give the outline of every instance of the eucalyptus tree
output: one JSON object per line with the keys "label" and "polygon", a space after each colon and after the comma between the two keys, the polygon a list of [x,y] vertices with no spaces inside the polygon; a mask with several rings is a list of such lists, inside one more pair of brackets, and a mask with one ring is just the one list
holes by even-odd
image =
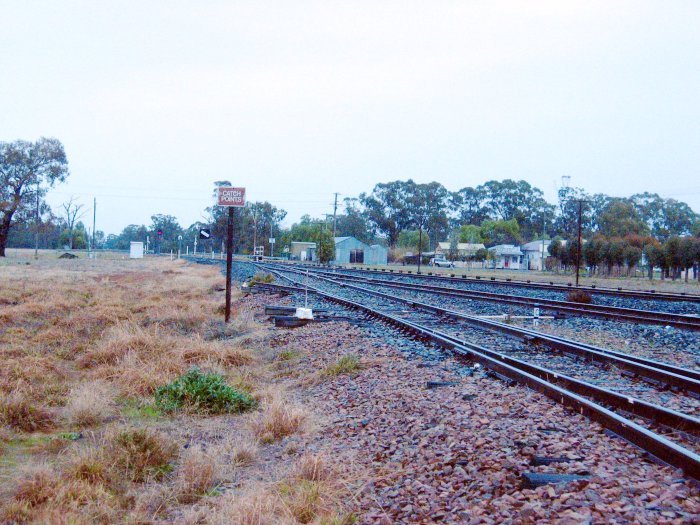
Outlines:
{"label": "eucalyptus tree", "polygon": [[42,200],[48,189],[58,182],[63,182],[68,175],[68,163],[64,148],[60,141],[54,138],[41,138],[35,142],[19,140],[14,142],[0,142],[0,256],[4,257],[9,233],[16,215],[31,216],[30,209],[34,209],[37,223],[37,239]]}

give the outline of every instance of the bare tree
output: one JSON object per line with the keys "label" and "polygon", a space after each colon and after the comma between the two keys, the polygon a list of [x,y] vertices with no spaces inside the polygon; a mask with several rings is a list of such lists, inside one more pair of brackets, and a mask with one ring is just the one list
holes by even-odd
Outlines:
{"label": "bare tree", "polygon": [[70,249],[73,249],[74,231],[76,222],[87,212],[83,210],[84,206],[83,204],[78,204],[74,196],[71,196],[68,202],[62,204],[64,214],[63,218],[65,219],[66,225],[68,232]]}

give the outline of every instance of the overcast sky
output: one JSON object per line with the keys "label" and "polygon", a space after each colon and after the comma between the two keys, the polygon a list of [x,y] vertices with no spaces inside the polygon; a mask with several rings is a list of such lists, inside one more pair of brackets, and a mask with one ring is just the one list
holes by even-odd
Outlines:
{"label": "overcast sky", "polygon": [[683,200],[700,212],[700,1],[427,1],[213,1],[66,1],[0,0],[0,141],[54,136],[63,142],[70,162],[71,177],[48,196],[54,207],[75,195],[91,209],[93,196],[97,197],[97,228],[115,234],[129,223],[149,224],[152,213],[174,214],[184,227],[201,218],[216,180],[227,179],[248,189],[248,200],[268,200],[289,212],[289,220],[332,213],[333,192],[352,197],[380,182],[411,178],[420,182],[439,181],[452,191],[492,179],[521,178],[542,189],[553,203],[562,175],[571,176],[571,185],[619,196],[648,191]]}

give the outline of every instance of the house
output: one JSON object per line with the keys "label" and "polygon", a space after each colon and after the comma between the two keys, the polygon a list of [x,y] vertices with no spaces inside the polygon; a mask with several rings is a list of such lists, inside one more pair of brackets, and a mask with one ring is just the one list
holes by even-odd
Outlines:
{"label": "house", "polygon": [[335,237],[335,263],[340,264],[357,263],[373,265],[386,265],[388,258],[388,252],[387,248],[377,244],[369,245],[353,237]]}
{"label": "house", "polygon": [[496,269],[521,269],[523,253],[520,248],[514,245],[499,245],[488,248],[493,258],[492,267]]}
{"label": "house", "polygon": [[314,242],[305,242],[291,241],[290,256],[291,260],[308,261],[316,261],[316,254],[317,244]]}
{"label": "house", "polygon": [[[485,249],[485,244],[469,243],[457,243],[457,258],[464,260],[473,258],[478,250]],[[450,242],[438,242],[438,245],[435,251],[436,254],[443,254],[447,257],[450,252]]]}
{"label": "house", "polygon": [[524,268],[530,270],[535,270],[542,271],[545,267],[545,260],[549,255],[548,248],[551,243],[551,240],[538,240],[524,244],[520,248],[523,253],[523,259],[522,263]]}

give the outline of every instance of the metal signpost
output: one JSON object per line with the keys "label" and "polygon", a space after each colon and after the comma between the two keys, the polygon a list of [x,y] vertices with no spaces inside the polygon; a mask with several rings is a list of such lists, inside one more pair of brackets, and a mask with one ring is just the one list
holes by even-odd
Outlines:
{"label": "metal signpost", "polygon": [[270,237],[269,239],[270,249],[270,257],[273,257],[274,255],[274,245],[276,241],[274,237]]}
{"label": "metal signpost", "polygon": [[[208,228],[200,228],[199,231],[199,239],[203,240],[207,240],[211,239],[211,230]],[[197,238],[195,235],[194,242],[194,254],[196,257],[197,247]],[[206,251],[206,244],[204,250]]]}
{"label": "metal signpost", "polygon": [[232,259],[234,207],[245,207],[245,188],[223,187],[218,187],[218,206],[228,207],[227,237],[226,246],[226,256],[227,260],[226,275],[226,293],[225,316],[225,322],[228,323],[230,319],[231,301],[231,287]]}

